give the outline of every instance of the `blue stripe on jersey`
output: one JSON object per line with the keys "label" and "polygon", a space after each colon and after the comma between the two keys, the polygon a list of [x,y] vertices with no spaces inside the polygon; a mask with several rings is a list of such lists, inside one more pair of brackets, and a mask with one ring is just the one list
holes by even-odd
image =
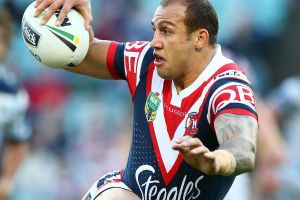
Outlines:
{"label": "blue stripe on jersey", "polygon": [[[219,145],[215,132],[210,125],[206,117],[208,112],[209,102],[208,100],[205,100],[205,103],[198,122],[197,127],[199,131],[198,132],[196,135],[196,137],[200,139],[203,144],[211,151],[212,151],[216,150],[219,146]],[[206,97],[209,99],[210,96]]]}
{"label": "blue stripe on jersey", "polygon": [[153,50],[153,48],[149,48],[149,49],[145,55],[145,58],[144,56],[142,64],[141,67],[142,65],[140,76],[140,78],[145,75],[147,74],[149,65],[154,61]]}
{"label": "blue stripe on jersey", "polygon": [[215,84],[214,82],[214,86],[213,84],[211,91],[209,95],[212,95],[216,89],[217,89],[223,85],[224,85],[230,82],[234,82],[244,84],[246,86],[247,86],[252,89],[252,86],[248,83],[247,82],[240,79],[232,78],[226,78],[218,80]]}
{"label": "blue stripe on jersey", "polygon": [[[115,54],[114,63],[114,69],[121,79],[125,80],[126,78],[125,72],[124,59],[125,43],[119,43]],[[142,64],[141,72],[139,76],[140,78],[145,75],[147,74],[149,65],[153,62],[154,58],[153,53],[153,48],[149,48],[143,59]]]}
{"label": "blue stripe on jersey", "polygon": [[258,116],[255,110],[251,109],[250,107],[245,105],[246,104],[236,103],[232,103],[228,105],[218,111],[218,113],[222,112],[223,110],[230,109],[241,109],[246,110],[253,113],[257,118]]}
{"label": "blue stripe on jersey", "polygon": [[[214,85],[212,87],[208,96],[208,99],[210,99],[210,98],[217,89],[223,85],[224,85],[231,82],[240,83],[246,86],[247,86],[252,89],[252,86],[248,83],[245,81],[239,79],[231,78],[225,78],[223,79],[218,80],[215,84],[214,82]],[[254,112],[256,113],[255,110]]]}
{"label": "blue stripe on jersey", "polygon": [[114,59],[114,69],[117,74],[118,74],[121,79],[125,80],[126,78],[124,64],[124,54],[125,44],[123,43],[119,43],[117,48],[116,51]]}
{"label": "blue stripe on jersey", "polygon": [[0,92],[10,93],[12,94],[16,94],[19,89],[19,85],[15,82],[14,83],[10,83],[4,80],[0,79]]}

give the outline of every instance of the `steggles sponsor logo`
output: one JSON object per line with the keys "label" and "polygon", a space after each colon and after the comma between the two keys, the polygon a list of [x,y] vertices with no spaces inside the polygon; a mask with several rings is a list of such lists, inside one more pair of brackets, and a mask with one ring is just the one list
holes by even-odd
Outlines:
{"label": "steggles sponsor logo", "polygon": [[25,22],[24,25],[23,31],[23,35],[25,40],[28,44],[33,46],[36,47],[37,47],[40,39],[40,35],[35,31]]}
{"label": "steggles sponsor logo", "polygon": [[154,179],[151,175],[149,176],[146,182],[142,183],[139,181],[139,177],[145,172],[150,172],[153,174],[155,173],[155,169],[151,166],[147,165],[142,165],[136,170],[135,177],[139,188],[142,195],[142,200],[169,200],[196,199],[200,196],[201,192],[201,191],[198,186],[200,181],[204,178],[204,176],[200,176],[195,182],[189,181],[187,181],[187,175],[185,175],[181,183],[181,184],[180,188],[176,187],[174,187],[167,191],[166,188],[161,188],[160,190],[158,185],[161,183],[159,181]]}

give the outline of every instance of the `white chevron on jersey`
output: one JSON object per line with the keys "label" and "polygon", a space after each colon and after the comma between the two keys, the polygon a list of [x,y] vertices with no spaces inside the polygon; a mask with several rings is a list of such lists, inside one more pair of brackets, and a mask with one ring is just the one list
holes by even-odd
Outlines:
{"label": "white chevron on jersey", "polygon": [[197,78],[190,86],[181,91],[179,95],[177,93],[175,85],[173,81],[172,82],[172,97],[171,104],[180,108],[182,99],[183,99],[193,93],[203,82],[208,80],[214,74],[223,66],[229,63],[233,63],[233,61],[232,60],[227,58],[222,55],[221,46],[217,44],[216,50],[216,54],[206,68]]}
{"label": "white chevron on jersey", "polygon": [[[182,137],[185,133],[185,123],[187,119],[188,115],[186,115],[179,125],[176,130],[173,139],[169,136],[164,114],[164,110],[163,106],[160,106],[157,111],[156,118],[153,122],[150,122],[150,126],[153,125],[153,133],[151,130],[151,134],[154,134],[156,141],[152,143],[158,147],[154,146],[157,156],[162,157],[158,160],[160,168],[165,180],[170,178],[169,175],[173,170],[177,170],[176,167],[182,162],[182,158],[179,156],[179,152],[172,149],[172,145],[177,138]],[[172,98],[171,102],[178,105],[180,107],[182,99],[188,96],[198,88],[206,81],[210,80],[205,87],[201,95],[192,106],[187,113],[195,112],[198,113],[201,106],[204,102],[206,96],[212,85],[219,79],[217,78],[212,78],[212,75],[216,73],[221,67],[233,61],[224,57],[221,53],[220,47],[218,49],[217,54],[205,70],[197,79],[192,85],[181,92],[183,94],[180,98],[176,91],[174,96],[174,89],[172,89]],[[159,76],[156,69],[154,69],[152,78],[151,89],[152,93],[159,93],[159,98],[163,101],[163,92],[164,80],[161,78]]]}

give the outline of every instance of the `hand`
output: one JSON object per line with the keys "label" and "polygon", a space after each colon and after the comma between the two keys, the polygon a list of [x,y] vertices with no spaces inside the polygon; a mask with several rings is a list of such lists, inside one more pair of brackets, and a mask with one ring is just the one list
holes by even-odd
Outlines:
{"label": "hand", "polygon": [[36,1],[35,5],[36,9],[34,16],[37,17],[41,12],[47,8],[49,8],[48,9],[42,19],[41,22],[42,25],[46,24],[47,22],[50,18],[55,12],[57,10],[61,8],[61,10],[56,22],[56,25],[59,26],[61,25],[67,15],[69,11],[73,8],[77,9],[81,14],[83,17],[85,22],[85,26],[87,30],[89,29],[91,24],[93,20],[91,10],[91,4],[89,0],[36,0]]}
{"label": "hand", "polygon": [[220,162],[217,158],[217,154],[213,152],[212,152],[206,147],[203,144],[198,138],[192,138],[188,136],[183,136],[185,137],[179,138],[174,142],[173,148],[174,150],[178,150],[181,154],[184,160],[190,165],[206,174],[211,175],[215,175],[219,173],[221,167],[221,163]]}

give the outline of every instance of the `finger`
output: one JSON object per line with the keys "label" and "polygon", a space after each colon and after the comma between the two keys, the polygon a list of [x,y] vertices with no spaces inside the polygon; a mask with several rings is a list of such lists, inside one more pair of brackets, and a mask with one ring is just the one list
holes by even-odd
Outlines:
{"label": "finger", "polygon": [[190,149],[190,148],[185,146],[186,144],[185,145],[185,140],[182,138],[178,138],[178,143],[175,142],[172,147],[173,150],[177,150],[181,152],[182,153],[187,153]]}
{"label": "finger", "polygon": [[44,1],[42,0],[36,0],[35,3],[34,7],[36,8]]}
{"label": "finger", "polygon": [[62,1],[54,1],[48,8],[46,12],[41,21],[42,26],[43,25],[47,23],[50,18],[62,5]]}
{"label": "finger", "polygon": [[177,138],[174,143],[172,147],[174,150],[179,150],[185,148],[189,149],[190,148],[186,146],[188,146],[187,144],[188,138],[184,137],[179,137],[181,138]]}
{"label": "finger", "polygon": [[79,11],[84,19],[84,25],[87,30],[89,29],[92,24],[93,20],[91,13],[92,11],[91,12],[91,8],[89,5],[87,9],[79,9]]}
{"label": "finger", "polygon": [[181,137],[176,139],[174,144],[173,145],[173,149],[175,150],[179,150],[179,148],[184,148],[189,150],[193,148],[200,147],[198,146],[203,146],[202,142],[197,138],[192,138],[188,136],[183,136],[185,137]]}
{"label": "finger", "polygon": [[34,17],[40,16],[38,15],[47,8],[52,2],[52,0],[38,0],[40,1],[36,1],[36,9],[34,15]]}
{"label": "finger", "polygon": [[199,140],[201,139],[188,137],[182,144],[183,146],[188,147],[192,149],[197,147],[204,146],[202,142]]}
{"label": "finger", "polygon": [[56,21],[56,26],[60,26],[63,22],[65,18],[71,9],[71,8],[72,7],[67,4],[65,4],[60,11],[60,13]]}
{"label": "finger", "polygon": [[202,154],[205,155],[203,156],[209,159],[215,159],[216,158],[216,154],[215,156],[214,152],[209,152]]}
{"label": "finger", "polygon": [[172,149],[173,147],[173,150],[177,150],[178,151],[182,154],[186,154],[191,150],[189,148],[185,147],[184,147],[181,145],[173,145]]}
{"label": "finger", "polygon": [[177,138],[175,141],[176,144],[180,144],[186,140],[185,137],[179,137],[181,138]]}
{"label": "finger", "polygon": [[172,147],[173,150],[181,150],[183,147],[183,145],[181,144],[174,143]]}
{"label": "finger", "polygon": [[207,153],[209,152],[209,149],[208,148],[204,146],[199,146],[201,147],[197,147],[190,150],[190,153],[193,155],[197,155]]}
{"label": "finger", "polygon": [[91,16],[86,18],[85,19],[85,24],[84,25],[87,30],[90,29],[91,26],[93,22],[93,18]]}

